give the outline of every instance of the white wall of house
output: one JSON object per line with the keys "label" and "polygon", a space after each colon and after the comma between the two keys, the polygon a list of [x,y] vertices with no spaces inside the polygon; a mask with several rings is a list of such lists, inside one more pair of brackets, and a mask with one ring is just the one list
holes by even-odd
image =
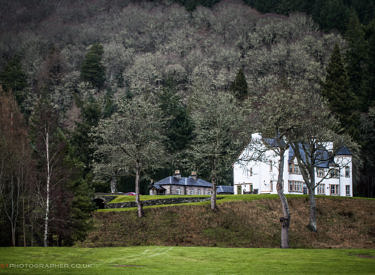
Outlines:
{"label": "white wall of house", "polygon": [[[258,161],[249,160],[244,160],[250,156],[254,157],[253,149],[249,147],[243,151],[238,160],[233,166],[234,194],[243,194],[247,192],[253,192],[257,190],[259,194],[277,194],[276,186],[278,174],[278,167],[279,159],[272,150],[267,151],[262,159]],[[321,170],[315,168],[316,183],[321,182],[320,186],[315,189],[315,194],[324,195],[353,196],[352,177],[352,159],[351,155],[345,156],[335,156],[335,163],[339,164],[340,168],[337,168],[337,173],[322,179],[321,175],[327,176],[328,168]],[[291,168],[288,162],[289,150],[285,151],[284,172],[284,194],[303,194],[305,184],[302,176],[298,171],[297,159],[292,162],[295,166]],[[304,190],[306,194],[307,189]]]}

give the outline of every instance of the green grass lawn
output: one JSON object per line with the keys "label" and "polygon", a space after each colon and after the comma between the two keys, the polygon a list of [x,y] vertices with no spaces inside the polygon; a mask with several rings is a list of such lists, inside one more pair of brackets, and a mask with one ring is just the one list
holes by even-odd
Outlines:
{"label": "green grass lawn", "polygon": [[[273,194],[248,194],[244,195],[217,195],[217,204],[228,202],[237,201],[249,201],[263,199],[277,199],[279,195]],[[179,198],[188,197],[188,195],[141,195],[141,201],[148,200],[152,200],[172,198]],[[204,201],[202,202],[184,203],[149,206],[145,206],[144,209],[153,208],[165,207],[187,205],[206,205],[210,204],[210,201]],[[115,203],[128,202],[135,201],[135,196],[119,195],[108,204]],[[101,212],[124,211],[132,211],[138,209],[135,207],[130,207],[128,208],[119,208],[99,209],[96,211]],[[307,195],[287,195],[288,198],[294,197],[299,198],[307,197]],[[209,198],[211,195],[194,195],[193,197],[205,197]]]}
{"label": "green grass lawn", "polygon": [[[232,248],[182,247],[162,247],[152,246],[150,247],[87,248],[44,248],[40,247],[30,248],[0,248],[0,274],[131,274],[375,274],[375,250],[341,249],[291,249],[287,250],[277,249]],[[32,264],[31,269],[21,265]],[[50,265],[49,269],[45,265]]]}

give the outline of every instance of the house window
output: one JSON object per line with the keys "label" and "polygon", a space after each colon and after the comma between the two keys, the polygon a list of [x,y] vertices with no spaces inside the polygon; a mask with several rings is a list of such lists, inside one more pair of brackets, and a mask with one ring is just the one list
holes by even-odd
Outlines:
{"label": "house window", "polygon": [[270,172],[272,172],[273,166],[272,165],[272,161],[269,161],[270,168]]}
{"label": "house window", "polygon": [[201,190],[199,188],[197,191],[198,196],[199,195],[201,195]]}
{"label": "house window", "polygon": [[237,194],[242,194],[242,189],[241,185],[238,185],[237,188]]}
{"label": "house window", "polygon": [[347,166],[345,168],[345,177],[350,177],[350,168],[351,167]]}
{"label": "house window", "polygon": [[339,185],[335,185],[333,184],[331,185],[330,186],[330,192],[331,190],[330,194],[333,195],[339,195]]}
{"label": "house window", "polygon": [[193,195],[194,194],[194,190],[192,189],[189,190],[189,195]]}
{"label": "house window", "polygon": [[250,177],[254,175],[253,174],[252,166],[249,170],[249,175]]}
{"label": "house window", "polygon": [[181,195],[181,190],[180,189],[176,189],[176,191],[177,195]]}
{"label": "house window", "polygon": [[351,196],[350,193],[350,185],[346,185],[345,188],[346,192],[346,196]]}
{"label": "house window", "polygon": [[331,169],[329,173],[330,174],[330,178],[339,178],[339,169],[338,169],[334,168],[336,169]]}
{"label": "house window", "polygon": [[303,182],[297,181],[289,181],[289,192],[294,192],[303,193]]}
{"label": "house window", "polygon": [[211,195],[211,191],[207,191],[207,195]]}
{"label": "house window", "polygon": [[325,184],[319,184],[317,188],[317,194],[322,195],[326,194],[325,193]]}
{"label": "house window", "polygon": [[289,173],[292,174],[301,174],[300,171],[299,166],[297,164],[291,163],[289,165]]}
{"label": "house window", "polygon": [[317,177],[322,178],[325,176],[325,169],[323,168],[318,168],[317,171]]}

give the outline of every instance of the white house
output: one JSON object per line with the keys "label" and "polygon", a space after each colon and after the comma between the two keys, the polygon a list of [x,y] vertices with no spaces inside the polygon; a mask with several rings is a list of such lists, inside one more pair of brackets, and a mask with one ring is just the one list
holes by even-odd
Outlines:
{"label": "white house", "polygon": [[[276,186],[278,174],[278,167],[279,157],[271,150],[267,150],[267,147],[261,142],[251,144],[243,151],[237,161],[233,166],[234,190],[234,194],[244,194],[248,193],[263,194],[277,194]],[[315,194],[320,195],[353,196],[352,175],[352,155],[346,147],[342,147],[335,155],[332,161],[324,161],[315,168],[316,183],[321,182],[315,190]],[[292,147],[285,151],[284,173],[283,177],[284,185],[284,194],[307,194],[307,189],[305,185],[292,149]],[[327,147],[326,155],[332,150],[332,143],[327,143]],[[253,134],[252,139],[260,141],[261,137],[259,134]],[[264,151],[261,159],[257,157],[260,149]],[[250,159],[260,159],[258,160],[248,160]]]}

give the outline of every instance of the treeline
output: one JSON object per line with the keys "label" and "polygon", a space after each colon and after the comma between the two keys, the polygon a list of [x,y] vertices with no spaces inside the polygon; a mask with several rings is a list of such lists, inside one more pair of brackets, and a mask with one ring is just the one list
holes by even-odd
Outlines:
{"label": "treeline", "polygon": [[[135,191],[134,182],[138,182],[141,193],[147,193],[148,183],[170,175],[174,169],[180,169],[184,175],[195,169],[199,176],[221,184],[231,184],[231,165],[249,138],[248,133],[256,130],[254,118],[249,110],[258,108],[257,104],[272,91],[286,89],[302,96],[305,88],[316,94],[322,93],[322,82],[331,105],[336,106],[329,96],[338,89],[329,90],[326,67],[336,44],[348,58],[350,52],[356,53],[355,44],[348,43],[338,34],[322,34],[309,16],[294,14],[288,17],[272,14],[264,15],[238,1],[225,1],[208,8],[199,6],[190,12],[180,5],[154,2],[114,1],[63,1],[5,1],[4,10],[16,12],[11,16],[7,13],[2,13],[0,40],[0,68],[2,121],[0,152],[2,162],[0,184],[2,208],[1,229],[3,245],[67,245],[83,238],[90,227],[91,200],[93,192],[108,192],[112,188],[121,191]],[[342,120],[346,132],[352,129],[358,140],[370,146],[373,118],[371,104],[353,88],[351,92],[358,102],[349,112],[355,114],[348,125]],[[373,35],[357,21],[357,29],[363,32],[364,41],[372,45]],[[364,93],[371,94],[366,76],[361,81]],[[360,67],[369,72],[372,62],[360,60]],[[355,71],[348,63],[344,66],[348,76]],[[346,100],[338,110],[332,109],[339,117]],[[370,195],[359,188],[360,194]],[[373,155],[368,154],[368,159],[373,161]],[[349,84],[356,84],[354,77]],[[366,103],[368,107],[358,108]]]}
{"label": "treeline", "polygon": [[[346,30],[352,12],[356,13],[361,23],[367,25],[374,19],[375,13],[375,0],[280,0],[240,0],[234,2],[241,2],[263,13],[274,13],[288,15],[292,13],[301,12],[312,16],[313,20],[319,25],[322,30],[327,31],[337,30],[343,34]],[[64,16],[63,20],[74,22],[82,22],[100,13],[112,11],[118,11],[130,4],[139,3],[142,1],[136,0],[119,0],[111,1],[99,0],[87,2],[83,1],[52,1],[34,0],[30,1],[20,0],[11,1],[2,0],[1,4],[3,12],[1,15],[2,22],[0,25],[5,30],[10,27],[13,29],[26,25],[31,28],[43,21],[46,17],[52,13],[59,13]],[[185,7],[187,11],[192,12],[199,6],[211,8],[221,0],[175,0],[171,1],[159,0],[144,0],[143,2],[152,2],[163,5],[170,5],[170,3],[176,3]]]}

